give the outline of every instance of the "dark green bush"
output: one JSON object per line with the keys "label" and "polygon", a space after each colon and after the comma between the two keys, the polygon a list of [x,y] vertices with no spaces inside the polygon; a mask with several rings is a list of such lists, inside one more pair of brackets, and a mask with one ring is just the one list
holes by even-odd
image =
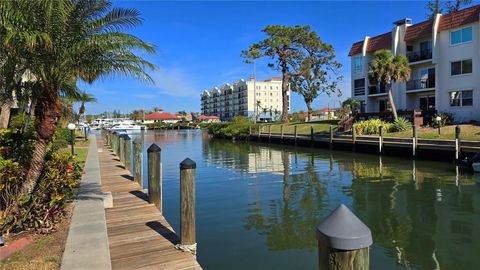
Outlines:
{"label": "dark green bush", "polygon": [[207,128],[209,134],[213,135],[214,137],[232,139],[244,139],[249,136],[250,128],[252,128],[252,132],[256,132],[258,126],[247,121],[244,121],[240,118],[238,122],[234,122],[212,123]]}
{"label": "dark green bush", "polygon": [[453,113],[443,112],[437,115],[441,117],[441,121],[436,121],[435,116],[432,122],[433,127],[437,128],[437,127],[441,126],[440,127],[451,125],[454,123],[454,115]]}

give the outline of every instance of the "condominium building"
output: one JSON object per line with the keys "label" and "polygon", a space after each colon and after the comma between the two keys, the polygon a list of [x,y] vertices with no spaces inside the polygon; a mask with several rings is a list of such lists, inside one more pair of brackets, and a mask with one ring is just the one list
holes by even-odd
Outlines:
{"label": "condominium building", "polygon": [[[222,121],[230,121],[236,116],[246,116],[253,119],[255,109],[257,112],[257,119],[263,121],[268,121],[278,119],[282,112],[282,81],[280,77],[275,77],[262,81],[256,81],[253,76],[247,81],[242,79],[232,84],[226,83],[219,88],[217,87],[212,88],[210,91],[206,90],[201,94],[201,111],[203,115],[210,115],[219,116]],[[288,93],[288,101],[290,104],[290,90]]]}
{"label": "condominium building", "polygon": [[352,97],[360,101],[363,112],[381,112],[388,108],[385,86],[376,84],[369,79],[368,74],[369,64],[372,60],[374,52],[381,49],[388,49],[395,55],[405,55],[408,59],[411,70],[411,79],[407,82],[392,83],[392,93],[397,110],[420,110],[424,113],[445,112],[453,113],[457,122],[480,121],[480,4],[446,15],[437,14],[433,19],[414,24],[411,19],[403,19],[395,22],[392,31],[373,37],[366,36],[363,40],[353,44],[349,53],[351,60],[351,87]]}

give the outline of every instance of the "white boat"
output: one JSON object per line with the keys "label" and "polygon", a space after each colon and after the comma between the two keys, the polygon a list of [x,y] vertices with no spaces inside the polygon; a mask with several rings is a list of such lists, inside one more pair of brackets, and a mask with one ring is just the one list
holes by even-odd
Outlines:
{"label": "white boat", "polygon": [[479,172],[480,174],[480,163],[472,163],[472,167],[474,171],[475,172]]}
{"label": "white boat", "polygon": [[142,125],[130,124],[116,124],[109,129],[113,131],[126,130],[139,130],[146,129],[146,127]]}

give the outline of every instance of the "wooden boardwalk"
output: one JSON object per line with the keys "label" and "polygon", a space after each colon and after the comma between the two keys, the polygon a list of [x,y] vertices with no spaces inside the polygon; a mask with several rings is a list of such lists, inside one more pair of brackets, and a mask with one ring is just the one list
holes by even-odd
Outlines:
{"label": "wooden boardwalk", "polygon": [[147,195],[141,192],[141,187],[130,177],[128,172],[109,148],[105,146],[102,139],[98,136],[98,150],[103,192],[111,192],[113,199],[113,208],[106,209],[106,219],[112,269],[202,269],[192,254],[175,249],[174,245],[180,241],[170,225],[153,204],[149,204]]}

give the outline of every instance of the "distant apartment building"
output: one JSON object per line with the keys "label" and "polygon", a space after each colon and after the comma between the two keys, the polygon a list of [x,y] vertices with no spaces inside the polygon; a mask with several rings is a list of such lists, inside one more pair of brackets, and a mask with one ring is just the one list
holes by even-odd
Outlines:
{"label": "distant apartment building", "polygon": [[391,89],[397,110],[421,110],[425,113],[430,112],[449,112],[454,114],[456,121],[463,122],[474,120],[480,121],[480,4],[446,15],[437,14],[433,19],[412,25],[412,20],[407,18],[395,22],[392,31],[373,37],[366,36],[363,41],[356,42],[352,46],[349,53],[351,60],[351,87],[352,97],[360,101],[362,112],[381,112],[388,108],[385,86],[376,84],[369,79],[368,74],[369,64],[372,60],[374,52],[381,49],[388,49],[395,55],[405,55],[408,59],[411,70],[411,79],[407,82],[393,83]]}
{"label": "distant apartment building", "polygon": [[[232,84],[226,83],[219,88],[215,87],[209,91],[205,90],[201,95],[201,111],[202,115],[213,116],[219,116],[222,121],[230,121],[236,116],[245,116],[253,118],[256,105],[258,120],[273,120],[280,117],[282,110],[282,93],[281,89],[282,83],[281,78],[275,77],[262,81],[257,81],[252,77],[247,81],[242,79]],[[288,101],[290,104],[290,92],[288,92]]]}

